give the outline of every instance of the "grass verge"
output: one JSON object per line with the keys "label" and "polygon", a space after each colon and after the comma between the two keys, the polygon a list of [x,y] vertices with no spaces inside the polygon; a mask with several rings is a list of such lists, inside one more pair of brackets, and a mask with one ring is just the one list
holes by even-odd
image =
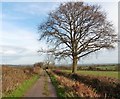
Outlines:
{"label": "grass verge", "polygon": [[36,82],[39,77],[39,75],[32,75],[34,76],[30,79],[25,81],[15,90],[11,93],[5,96],[6,97],[22,97],[29,88]]}
{"label": "grass verge", "polygon": [[44,86],[44,90],[43,94],[47,96],[51,95],[50,94],[49,90],[48,89],[48,83],[47,79],[48,79],[46,74],[43,76],[45,76],[45,80],[44,83],[45,81]]}
{"label": "grass verge", "polygon": [[64,99],[62,98],[66,97],[65,92],[65,88],[61,87],[59,87],[59,82],[57,81],[55,76],[50,73],[48,73],[50,77],[52,83],[55,88],[57,95],[59,98],[60,99]]}
{"label": "grass verge", "polygon": [[101,77],[89,76],[88,74],[88,76],[76,74],[71,74],[67,72],[64,72],[56,70],[54,71],[53,71],[56,75],[61,76],[63,76],[71,79],[77,81],[81,82],[88,86],[89,86],[94,89],[95,89],[97,93],[101,94],[101,98],[108,98],[112,99],[112,98],[116,99],[120,98],[120,86],[119,88],[120,84],[118,79],[116,79],[105,77]]}

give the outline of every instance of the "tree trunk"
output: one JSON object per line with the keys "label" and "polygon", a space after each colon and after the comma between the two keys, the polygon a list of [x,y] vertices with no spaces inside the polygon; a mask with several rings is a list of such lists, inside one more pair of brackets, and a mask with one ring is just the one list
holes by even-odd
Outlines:
{"label": "tree trunk", "polygon": [[72,73],[76,73],[77,69],[77,61],[78,61],[76,56],[73,56],[73,60],[72,69]]}

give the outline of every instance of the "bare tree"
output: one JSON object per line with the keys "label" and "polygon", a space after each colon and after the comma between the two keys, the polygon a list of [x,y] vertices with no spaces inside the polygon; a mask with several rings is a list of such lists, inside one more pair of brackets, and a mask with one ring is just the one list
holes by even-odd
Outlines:
{"label": "bare tree", "polygon": [[47,54],[46,52],[46,56],[44,62],[47,67],[51,66],[55,64],[54,59],[54,55],[48,52]]}
{"label": "bare tree", "polygon": [[43,38],[47,40],[47,42],[52,42],[52,49],[48,51],[51,52],[57,57],[68,57],[72,58],[73,62],[73,65],[72,72],[75,73],[77,69],[77,63],[80,58],[85,56],[91,53],[95,52],[104,48],[108,49],[116,47],[114,45],[116,41],[116,39],[115,41],[117,35],[114,32],[114,28],[112,23],[107,20],[106,15],[104,11],[101,11],[101,7],[96,5],[89,5],[85,3],[81,2],[67,2],[69,3],[64,3],[59,6],[55,11],[50,12],[49,16],[46,22],[42,23],[39,27],[40,39],[41,41]]}

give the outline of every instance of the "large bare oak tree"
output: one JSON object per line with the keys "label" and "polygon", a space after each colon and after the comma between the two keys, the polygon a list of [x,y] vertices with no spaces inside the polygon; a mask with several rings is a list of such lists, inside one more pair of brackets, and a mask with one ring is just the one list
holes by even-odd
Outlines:
{"label": "large bare oak tree", "polygon": [[116,41],[116,35],[114,32],[114,28],[111,22],[108,21],[105,13],[101,10],[100,6],[94,5],[89,5],[85,3],[81,2],[67,2],[69,3],[64,3],[59,6],[55,11],[50,12],[48,19],[43,23],[39,26],[40,40],[45,39],[48,41],[46,42],[52,42],[52,49],[49,50],[49,52],[53,52],[56,57],[71,57],[73,62],[73,67],[72,72],[75,73],[77,69],[77,63],[80,58],[85,56],[91,53],[95,52],[104,48],[108,49],[116,47],[114,45]]}

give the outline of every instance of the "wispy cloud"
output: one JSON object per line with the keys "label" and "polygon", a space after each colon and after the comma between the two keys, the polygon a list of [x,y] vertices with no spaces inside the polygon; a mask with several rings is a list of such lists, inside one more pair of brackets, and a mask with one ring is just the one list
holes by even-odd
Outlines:
{"label": "wispy cloud", "polygon": [[8,14],[10,13],[9,11],[11,11],[12,16],[13,15],[18,16],[16,17],[24,16],[25,17],[27,15],[31,15],[26,17],[28,17],[28,18],[33,16],[37,16],[35,17],[39,16],[48,15],[46,14],[53,10],[57,7],[58,7],[59,3],[55,2],[57,3],[47,2],[48,3],[44,2],[20,2],[18,3],[12,3],[7,6],[9,7],[6,7],[6,3],[3,3],[3,14],[4,12]]}
{"label": "wispy cloud", "polygon": [[2,56],[1,63],[4,64],[33,64],[38,61],[39,63],[39,61],[43,61],[44,60],[44,56],[40,57],[36,51],[20,47],[13,46],[9,46],[5,45],[0,47],[2,47],[2,50],[0,50],[0,56]]}
{"label": "wispy cloud", "polygon": [[[44,56],[40,57],[42,56],[39,56],[36,50],[33,50],[22,47],[7,45],[0,45],[1,48],[2,46],[2,49],[0,49],[0,56],[2,56],[2,63],[6,63],[4,64],[8,63],[12,63],[12,64],[16,63],[16,61],[21,64],[26,64],[24,63],[29,64],[27,63],[31,64],[35,63],[37,61],[42,61],[44,58]],[[24,62],[22,61],[21,60],[21,59],[25,61]],[[28,60],[28,58],[30,59],[32,60]],[[37,60],[40,59],[41,58],[41,60]],[[33,61],[34,59],[34,63]]]}
{"label": "wispy cloud", "polygon": [[27,49],[19,47],[7,45],[1,45],[2,49],[0,51],[0,55],[5,56],[9,56],[22,55],[25,51],[26,53]]}
{"label": "wispy cloud", "polygon": [[55,7],[59,6],[57,4],[59,3],[47,3],[43,2],[41,3],[37,2],[39,3],[28,3],[22,4],[22,9],[20,4],[16,5],[18,9],[13,9],[16,11],[21,12],[26,14],[35,15],[42,15],[47,13],[55,9]]}
{"label": "wispy cloud", "polygon": [[5,21],[10,20],[23,20],[27,19],[27,17],[21,16],[16,16],[3,13],[2,14],[1,16],[0,16],[2,20],[7,20]]}
{"label": "wispy cloud", "polygon": [[33,50],[31,49],[35,49],[41,47],[45,47],[45,45],[43,46],[39,43],[46,44],[43,42],[38,42],[39,35],[36,31],[29,29],[21,27],[16,26],[16,24],[11,24],[6,22],[6,23],[3,24],[3,29],[2,27],[3,31],[2,29],[2,36],[1,34],[2,38],[2,42],[0,42],[1,45],[8,45],[19,46],[27,48]]}
{"label": "wispy cloud", "polygon": [[[36,39],[38,39],[38,34],[34,31],[28,30],[25,28],[16,26],[16,25],[9,23],[5,22],[3,25],[3,28],[2,35],[0,35],[2,39],[0,41],[0,48],[1,46],[0,52],[0,56],[2,56],[2,63],[13,63],[13,64],[17,62],[22,64],[22,63],[21,59],[25,58],[24,59],[24,63],[23,64],[27,62],[26,61],[28,62],[28,58],[30,59],[31,59],[29,63],[30,63],[30,64],[35,62],[36,59],[36,61],[38,60],[40,56],[38,55],[37,50],[41,49],[42,48],[47,48],[44,42],[40,42]],[[28,57],[33,57],[35,58],[34,61],[30,58]],[[44,59],[42,56],[41,59]]]}
{"label": "wispy cloud", "polygon": [[81,59],[80,64],[96,64],[103,63],[101,64],[107,63],[105,64],[110,63],[118,63],[118,48],[113,49],[115,50],[109,50],[111,51],[106,50],[102,50],[97,53],[94,53],[94,54],[87,57]]}
{"label": "wispy cloud", "polygon": [[[79,1],[77,2],[84,1],[82,0],[34,0],[34,2],[69,2],[72,1],[70,2],[74,2]],[[84,0],[86,2],[118,2],[120,0],[113,0],[115,1],[111,0]],[[33,2],[32,0],[16,0],[16,2],[29,2]],[[0,0],[3,2],[15,2],[14,0]]]}
{"label": "wispy cloud", "polygon": [[[0,34],[0,47],[3,49],[0,49],[0,56],[2,56],[2,63],[20,64],[35,63],[36,61],[40,61],[44,60],[44,56],[43,55],[39,56],[37,52],[37,50],[41,49],[47,49],[47,46],[44,41],[41,42],[37,41],[39,35],[37,32],[37,25],[44,20],[49,12],[50,11],[55,9],[59,4],[59,2],[54,3],[52,2],[22,2],[14,3],[16,2],[10,3],[6,3],[8,2],[4,3],[3,4],[3,9],[2,15],[0,13],[0,20],[2,16],[3,17],[2,20],[2,34]],[[117,56],[117,50],[111,52],[103,51],[100,55],[98,59],[92,58],[85,60],[84,59],[84,63],[93,63],[100,62],[98,63],[107,62],[116,62],[118,57]],[[113,21],[117,28],[117,18],[116,3],[99,3],[101,4],[103,9],[108,13],[108,18]],[[103,57],[104,55],[104,59]]]}

